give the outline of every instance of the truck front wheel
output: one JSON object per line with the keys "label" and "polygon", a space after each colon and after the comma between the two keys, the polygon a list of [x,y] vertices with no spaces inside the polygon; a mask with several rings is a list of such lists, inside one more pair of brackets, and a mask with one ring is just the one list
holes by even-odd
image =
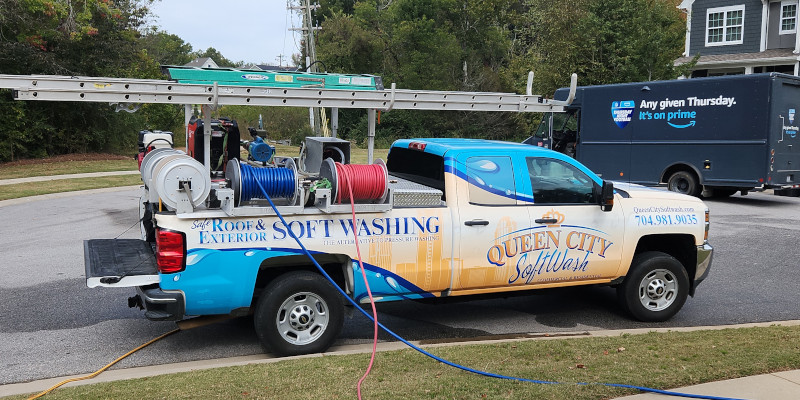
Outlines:
{"label": "truck front wheel", "polygon": [[264,289],[256,307],[254,318],[255,330],[264,350],[282,356],[286,356],[316,353],[327,350],[336,339],[342,327],[344,310],[338,293],[334,287],[319,274],[306,271],[297,271],[284,274],[275,279]]}
{"label": "truck front wheel", "polygon": [[642,253],[635,256],[628,274],[623,282],[617,289],[618,298],[622,307],[638,320],[648,322],[659,322],[668,320],[680,310],[685,302],[689,291],[689,280],[687,272],[678,260],[667,254],[655,251]]}
{"label": "truck front wheel", "polygon": [[678,171],[671,175],[668,180],[668,190],[692,196],[698,196],[700,191],[700,187],[697,182],[697,179],[693,173],[686,171]]}

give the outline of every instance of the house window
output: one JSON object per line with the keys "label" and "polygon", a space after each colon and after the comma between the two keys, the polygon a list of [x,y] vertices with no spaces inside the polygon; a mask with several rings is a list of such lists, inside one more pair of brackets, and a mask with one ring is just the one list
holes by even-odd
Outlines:
{"label": "house window", "polygon": [[730,45],[743,43],[744,5],[737,6],[712,8],[707,10],[707,23],[706,46]]}
{"label": "house window", "polygon": [[797,3],[796,1],[785,1],[781,3],[781,23],[780,34],[790,34],[796,32]]}

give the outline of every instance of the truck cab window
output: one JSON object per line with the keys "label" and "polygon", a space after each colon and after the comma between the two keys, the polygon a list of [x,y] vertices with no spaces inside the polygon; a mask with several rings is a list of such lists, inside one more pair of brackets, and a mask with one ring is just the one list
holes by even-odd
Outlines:
{"label": "truck cab window", "polygon": [[594,204],[593,188],[595,183],[587,175],[572,165],[562,161],[554,159],[534,157],[527,157],[526,162],[531,182],[534,204]]}
{"label": "truck cab window", "polygon": [[484,156],[482,157],[470,157],[466,159],[467,180],[469,185],[469,203],[479,205],[516,205],[516,191],[511,157],[499,156]]}

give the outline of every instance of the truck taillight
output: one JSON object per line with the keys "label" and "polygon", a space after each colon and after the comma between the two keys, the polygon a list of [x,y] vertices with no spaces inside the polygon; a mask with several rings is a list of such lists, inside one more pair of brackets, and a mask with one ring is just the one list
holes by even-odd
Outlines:
{"label": "truck taillight", "polygon": [[409,149],[423,151],[425,150],[427,144],[426,143],[418,142],[411,142],[408,147]]}
{"label": "truck taillight", "polygon": [[710,225],[709,210],[705,210],[705,227],[704,240],[708,241],[708,236]]}
{"label": "truck taillight", "polygon": [[175,273],[185,270],[185,233],[161,229],[157,231],[156,238],[156,257],[158,269],[162,273]]}

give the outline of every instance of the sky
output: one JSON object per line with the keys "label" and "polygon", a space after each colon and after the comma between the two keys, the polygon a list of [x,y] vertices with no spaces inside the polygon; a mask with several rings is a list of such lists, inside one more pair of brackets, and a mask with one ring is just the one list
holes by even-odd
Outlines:
{"label": "sky", "polygon": [[300,27],[301,21],[295,12],[287,10],[287,0],[162,0],[153,3],[150,7],[153,16],[150,24],[158,26],[160,30],[176,35],[192,46],[193,50],[204,50],[212,46],[231,61],[242,61],[248,63],[279,65],[279,56],[283,55],[283,65],[291,65],[291,55],[299,52],[299,32],[288,31],[293,27]]}

